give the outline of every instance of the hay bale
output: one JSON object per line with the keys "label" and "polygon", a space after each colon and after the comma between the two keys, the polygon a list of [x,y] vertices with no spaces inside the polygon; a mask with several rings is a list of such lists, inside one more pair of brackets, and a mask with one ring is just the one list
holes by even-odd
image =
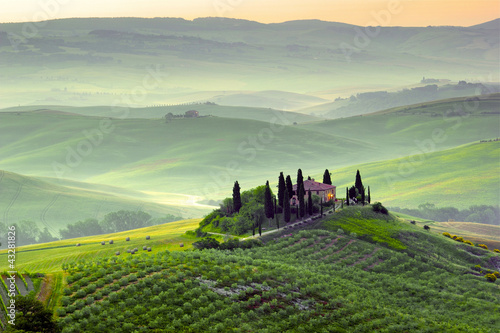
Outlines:
{"label": "hay bale", "polygon": [[78,248],[81,244],[80,243],[76,243],[76,245]]}
{"label": "hay bale", "polygon": [[150,240],[150,236],[148,236],[150,235],[146,236],[146,240]]}
{"label": "hay bale", "polygon": [[127,249],[127,253],[131,253],[131,250],[129,249]]}
{"label": "hay bale", "polygon": [[182,243],[179,244],[180,247],[184,247],[184,244]]}
{"label": "hay bale", "polygon": [[116,255],[120,255],[120,251],[116,251],[115,255],[116,253]]}
{"label": "hay bale", "polygon": [[143,246],[143,250],[147,250],[147,246]]}
{"label": "hay bale", "polygon": [[134,250],[132,251],[137,252],[138,250],[138,248],[134,248]]}
{"label": "hay bale", "polygon": [[151,250],[151,247],[148,247],[147,250],[149,252],[151,252],[152,248]]}
{"label": "hay bale", "polygon": [[109,244],[113,244],[114,242],[115,241],[111,240],[110,239]]}
{"label": "hay bale", "polygon": [[102,240],[101,245],[105,245],[105,241],[103,241]]}
{"label": "hay bale", "polygon": [[126,237],[126,241],[130,241],[130,237]]}

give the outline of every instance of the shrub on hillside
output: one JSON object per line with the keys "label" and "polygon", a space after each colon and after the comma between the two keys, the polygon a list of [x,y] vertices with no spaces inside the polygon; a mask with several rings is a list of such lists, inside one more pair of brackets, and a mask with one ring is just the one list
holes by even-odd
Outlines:
{"label": "shrub on hillside", "polygon": [[208,249],[215,248],[215,249],[219,248],[220,244],[217,240],[211,237],[208,237],[196,242],[195,242],[192,244],[194,248],[202,250],[203,249]]}
{"label": "shrub on hillside", "polygon": [[423,229],[424,227],[424,229],[429,231],[430,229],[431,228],[427,225],[424,225]]}
{"label": "shrub on hillside", "polygon": [[500,278],[500,272],[496,271],[492,274],[494,275],[498,278]]}
{"label": "shrub on hillside", "polygon": [[459,242],[464,242],[464,239],[461,237],[457,237],[455,240]]}
{"label": "shrub on hillside", "polygon": [[487,245],[483,244],[478,244],[478,247],[480,247],[484,249],[488,250],[488,249]]}
{"label": "shrub on hillside", "polygon": [[500,253],[500,249],[494,249],[494,252]]}
{"label": "shrub on hillside", "polygon": [[447,232],[443,232],[442,235],[449,238],[452,238],[451,234],[450,234]]}
{"label": "shrub on hillside", "polygon": [[464,243],[469,245],[474,246],[474,243],[469,240],[464,240]]}
{"label": "shrub on hillside", "polygon": [[374,212],[381,213],[387,215],[388,215],[388,210],[379,202],[377,202],[372,205],[372,207]]}
{"label": "shrub on hillside", "polygon": [[493,282],[495,282],[497,280],[497,276],[494,274],[486,274],[485,277],[488,281]]}

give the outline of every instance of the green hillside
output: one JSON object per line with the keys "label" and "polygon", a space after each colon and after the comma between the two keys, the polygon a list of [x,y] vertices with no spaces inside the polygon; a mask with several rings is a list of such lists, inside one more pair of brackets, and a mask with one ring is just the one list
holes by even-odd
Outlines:
{"label": "green hillside", "polygon": [[102,219],[107,213],[122,210],[142,210],[155,217],[159,217],[169,214],[186,217],[199,216],[210,210],[210,207],[194,206],[189,202],[188,198],[173,197],[170,203],[165,202],[162,204],[154,202],[151,195],[119,188],[92,184],[66,181],[64,185],[57,183],[57,179],[49,179],[41,180],[35,177],[29,177],[5,171],[0,170],[0,213],[0,223],[7,226],[23,220],[35,221],[41,229],[48,227],[52,234],[57,236],[59,230],[68,224],[89,218]]}
{"label": "green hillside", "polygon": [[30,175],[34,174],[41,176],[68,178],[81,181],[118,186],[141,191],[168,193],[180,193],[209,198],[217,198],[227,193],[237,178],[243,186],[254,186],[270,175],[277,174],[284,168],[296,169],[297,165],[319,171],[330,157],[327,153],[333,146],[337,146],[336,150],[345,154],[335,159],[341,163],[349,163],[352,150],[367,150],[352,140],[318,134],[293,126],[286,126],[288,119],[277,119],[272,123],[249,120],[210,117],[191,119],[174,119],[169,123],[159,119],[112,119],[72,115],[56,112],[36,111],[38,112],[0,113],[0,139],[4,145],[0,148],[3,169]]}
{"label": "green hillside", "polygon": [[[88,332],[149,330],[158,332],[201,331],[206,332],[245,331],[292,332],[371,332],[428,332],[482,332],[494,330],[500,323],[496,313],[499,309],[498,283],[488,282],[483,275],[500,267],[500,256],[490,251],[460,243],[391,217],[381,217],[366,208],[352,207],[295,231],[284,231],[267,240],[264,246],[230,251],[209,250],[175,251],[177,238],[169,249],[139,254],[122,253],[118,256],[101,250],[91,258],[81,251],[102,249],[119,245],[83,245],[76,251],[83,254],[77,259],[65,261],[64,283],[58,289],[55,308],[63,332],[84,331]],[[39,247],[31,249],[39,256],[47,255],[47,260],[36,264],[41,268],[53,269],[49,262],[57,249]],[[402,244],[396,248],[385,241],[391,239]],[[151,231],[152,241],[159,238]],[[21,253],[30,249],[20,248]]]}
{"label": "green hillside", "polygon": [[345,196],[345,187],[354,185],[355,176],[354,170],[359,169],[365,186],[370,186],[372,195],[372,201],[382,201],[386,206],[416,208],[421,204],[432,203],[439,207],[449,207],[466,208],[472,205],[498,205],[498,190],[500,186],[500,176],[498,172],[500,165],[500,142],[474,143],[447,150],[379,162],[362,164],[334,170],[330,169],[333,173],[332,180],[337,187],[338,196]]}
{"label": "green hillside", "polygon": [[334,102],[330,102],[305,108],[298,110],[300,112],[324,117],[333,119],[357,116],[371,113],[396,107],[427,103],[435,101],[460,97],[477,96],[500,92],[500,85],[496,84],[466,83],[463,81],[458,84],[447,84],[438,81],[432,84],[426,83],[422,83],[417,86],[395,91],[375,91],[358,93],[345,98],[336,98]]}
{"label": "green hillside", "polygon": [[[184,244],[184,249],[188,249],[196,239],[185,236],[186,231],[195,229],[199,225],[200,219],[171,222],[166,224],[137,229],[116,233],[77,238],[19,247],[16,252],[16,267],[18,271],[33,273],[39,272],[48,273],[61,273],[63,264],[75,261],[107,258],[115,255],[118,250],[125,256],[128,249],[140,248],[143,252],[143,246],[152,247],[152,253],[168,250],[175,250],[180,249],[180,244]],[[8,271],[7,250],[0,250],[0,258],[4,259],[0,265],[0,271]],[[113,240],[114,244],[109,244],[109,240]],[[101,245],[101,241],[105,241],[106,245]],[[126,241],[126,237],[130,237],[130,241]],[[146,241],[148,235],[152,238]],[[76,247],[77,242],[81,245]]]}
{"label": "green hillside", "polygon": [[[191,98],[198,92],[285,91],[322,97],[321,92],[328,90],[340,90],[351,87],[357,91],[371,91],[415,84],[424,76],[459,81],[472,75],[480,81],[498,82],[498,38],[495,30],[459,27],[382,27],[375,38],[370,39],[368,47],[359,47],[355,42],[366,28],[332,22],[312,20],[267,24],[232,19],[206,18],[189,21],[172,18],[141,19],[137,18],[56,19],[38,25],[36,38],[23,38],[23,23],[0,23],[0,51],[2,55],[2,72],[0,105],[6,106],[51,104],[82,106],[123,104],[133,106],[186,103],[200,100]],[[285,96],[282,105],[294,105],[297,96]],[[259,98],[261,102],[276,104],[281,96],[270,100]],[[237,96],[238,103],[249,99]],[[362,78],[351,73],[363,73]]]}
{"label": "green hillside", "polygon": [[277,118],[285,118],[290,125],[294,122],[301,123],[321,120],[319,117],[293,112],[289,112],[267,108],[232,106],[216,105],[204,103],[190,103],[185,105],[160,106],[144,107],[123,107],[117,106],[113,107],[109,106],[76,107],[64,106],[42,105],[15,107],[0,109],[0,112],[50,111],[64,112],[78,114],[86,116],[111,117],[125,119],[133,118],[156,119],[163,118],[168,113],[175,115],[184,115],[186,111],[195,110],[199,112],[200,116],[213,116],[229,118],[255,120],[269,122]]}
{"label": "green hillside", "polygon": [[320,133],[331,134],[356,141],[365,146],[370,148],[370,153],[364,156],[364,162],[377,161],[393,158],[443,150],[476,141],[500,138],[500,118],[497,113],[500,108],[500,93],[481,96],[443,100],[390,109],[367,115],[319,122],[301,125],[301,127]]}

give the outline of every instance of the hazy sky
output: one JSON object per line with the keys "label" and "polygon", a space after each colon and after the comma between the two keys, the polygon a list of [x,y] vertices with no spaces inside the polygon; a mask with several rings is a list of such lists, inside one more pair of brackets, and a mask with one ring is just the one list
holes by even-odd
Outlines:
{"label": "hazy sky", "polygon": [[75,17],[181,17],[189,20],[198,17],[217,16],[247,19],[266,23],[302,19],[317,19],[363,25],[394,25],[407,26],[452,25],[468,26],[492,20],[500,17],[500,0],[494,0],[319,0],[0,0],[0,22],[38,21],[48,19]]}

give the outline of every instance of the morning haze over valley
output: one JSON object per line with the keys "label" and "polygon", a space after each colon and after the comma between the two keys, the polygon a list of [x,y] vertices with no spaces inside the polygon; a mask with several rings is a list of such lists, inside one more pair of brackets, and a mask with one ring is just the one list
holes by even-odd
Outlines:
{"label": "morning haze over valley", "polygon": [[0,250],[0,331],[17,332],[490,332],[500,328],[500,4],[496,1],[345,1],[259,1],[199,0],[185,1],[38,1],[0,2]]}

